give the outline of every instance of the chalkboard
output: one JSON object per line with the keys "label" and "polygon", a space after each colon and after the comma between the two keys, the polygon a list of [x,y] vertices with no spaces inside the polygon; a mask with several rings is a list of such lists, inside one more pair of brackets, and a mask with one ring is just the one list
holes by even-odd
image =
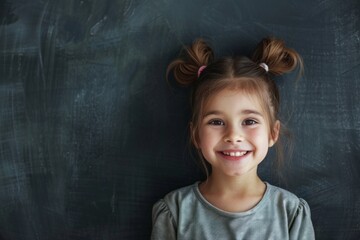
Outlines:
{"label": "chalkboard", "polygon": [[271,158],[267,159],[260,168],[260,174],[264,179],[287,189],[306,199],[312,210],[312,217],[317,239],[360,239],[360,4],[359,0],[335,1],[199,0],[153,0],[81,0],[45,1],[0,0],[0,239],[15,240],[74,239],[78,240],[107,239],[149,239],[151,228],[151,208],[156,201],[169,191],[203,178],[195,157],[190,153],[188,144],[189,90],[166,81],[165,73],[168,63],[177,56],[181,47],[199,37],[207,39],[214,47],[217,56],[241,54],[249,54],[260,39],[266,36],[275,36],[283,39],[303,56],[305,64],[305,76],[295,82],[291,74],[278,79],[282,101],[282,114],[294,137],[294,152],[284,173],[287,181],[281,181],[271,170]]}

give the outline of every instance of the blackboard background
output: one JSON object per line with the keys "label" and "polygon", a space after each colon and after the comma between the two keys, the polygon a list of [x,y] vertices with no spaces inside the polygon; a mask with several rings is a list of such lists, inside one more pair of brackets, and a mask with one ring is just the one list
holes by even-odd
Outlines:
{"label": "blackboard background", "polygon": [[203,176],[188,151],[187,136],[187,123],[189,116],[188,89],[169,86],[165,80],[166,66],[177,54],[183,44],[188,44],[200,36],[210,40],[218,56],[249,53],[262,37],[271,35],[283,38],[289,45],[300,52],[305,62],[305,76],[295,83],[290,74],[278,80],[282,95],[282,111],[284,118],[294,135],[295,151],[286,172],[287,182],[280,182],[270,169],[270,157],[261,165],[260,172],[264,179],[284,187],[307,200],[312,210],[312,218],[318,239],[360,239],[360,50],[360,2],[356,0],[343,1],[231,0],[134,1],[130,0],[67,0],[59,1],[31,0],[0,0],[0,239],[10,240],[33,239],[148,239],[151,229],[151,205],[170,190],[192,183]]}

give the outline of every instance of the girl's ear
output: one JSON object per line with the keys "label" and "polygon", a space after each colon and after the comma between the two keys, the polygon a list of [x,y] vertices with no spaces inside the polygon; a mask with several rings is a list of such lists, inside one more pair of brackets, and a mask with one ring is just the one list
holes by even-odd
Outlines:
{"label": "girl's ear", "polygon": [[195,128],[192,122],[190,122],[190,127],[191,141],[198,150],[199,146],[199,145],[197,140]]}
{"label": "girl's ear", "polygon": [[279,136],[280,130],[280,125],[281,125],[279,120],[276,120],[276,121],[272,130],[270,134],[269,145],[269,147],[272,147],[277,141]]}

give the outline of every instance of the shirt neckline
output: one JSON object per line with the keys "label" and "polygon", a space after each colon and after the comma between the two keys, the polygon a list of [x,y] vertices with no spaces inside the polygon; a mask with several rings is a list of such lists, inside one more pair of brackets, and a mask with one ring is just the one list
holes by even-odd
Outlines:
{"label": "shirt neckline", "polygon": [[204,196],[200,192],[199,188],[200,180],[193,185],[193,189],[196,196],[199,201],[207,208],[218,213],[218,214],[230,217],[241,217],[253,214],[258,211],[265,205],[269,198],[271,185],[267,182],[263,182],[266,184],[266,189],[264,194],[259,202],[252,208],[246,211],[240,212],[231,212],[225,211],[215,206],[206,200]]}

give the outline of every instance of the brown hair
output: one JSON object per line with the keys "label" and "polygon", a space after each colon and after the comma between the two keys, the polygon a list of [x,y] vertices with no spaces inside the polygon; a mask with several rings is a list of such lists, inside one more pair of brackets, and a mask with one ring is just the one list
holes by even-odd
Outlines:
{"label": "brown hair", "polygon": [[[275,75],[280,75],[291,71],[298,67],[300,75],[303,71],[303,64],[302,59],[298,53],[294,50],[285,46],[284,41],[269,37],[262,40],[257,46],[251,58],[244,56],[226,57],[215,60],[212,48],[202,39],[198,39],[189,47],[185,47],[180,57],[169,64],[167,71],[167,75],[172,71],[177,82],[186,86],[193,85],[191,98],[192,116],[191,122],[192,126],[191,140],[195,145],[198,141],[198,129],[203,113],[204,106],[210,97],[224,89],[229,89],[240,90],[255,96],[259,99],[269,125],[270,134],[274,136],[274,126],[279,117],[279,110],[280,98],[278,89],[271,77]],[[277,154],[277,168],[281,167],[284,161],[283,152],[283,145],[281,136],[285,133],[285,129],[282,125],[278,140],[275,145]],[[198,151],[207,175],[208,175],[207,163],[203,158],[201,152]],[[198,76],[198,71],[202,65],[207,67]],[[260,63],[265,63],[268,67],[268,71],[261,66]]]}

